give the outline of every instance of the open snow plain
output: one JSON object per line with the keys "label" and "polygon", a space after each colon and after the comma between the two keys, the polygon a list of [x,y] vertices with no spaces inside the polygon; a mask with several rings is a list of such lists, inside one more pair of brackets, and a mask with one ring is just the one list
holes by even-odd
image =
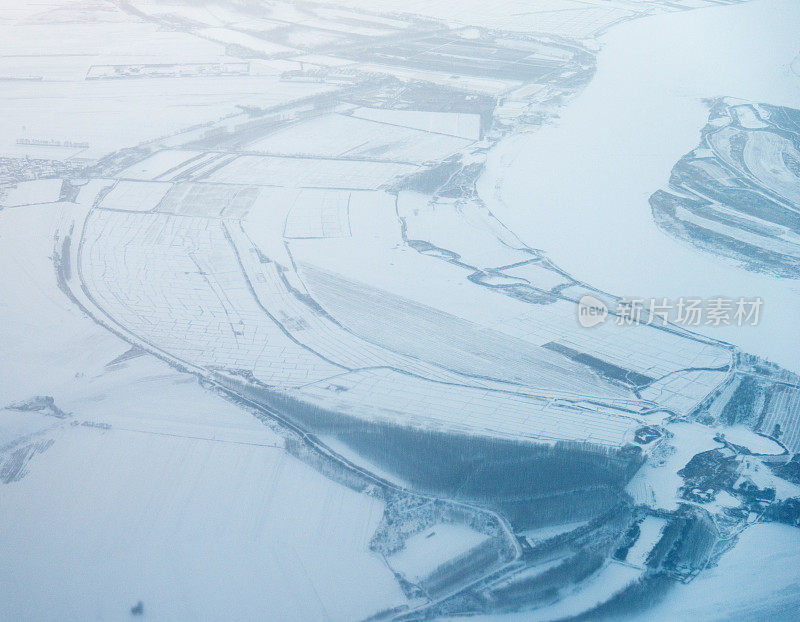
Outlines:
{"label": "open snow plain", "polygon": [[[619,295],[710,293],[668,289],[668,284],[696,285],[698,266],[725,261],[669,237],[699,212],[671,168],[692,148],[707,119],[705,78],[692,88],[665,70],[641,101],[607,90],[633,56],[670,64],[647,24],[677,21],[701,31],[754,19],[789,68],[798,51],[789,28],[797,9],[779,0],[742,4],[720,0],[508,0],[500,3],[394,2],[283,3],[75,2],[58,0],[0,8],[0,86],[0,305],[0,619],[125,619],[415,620],[461,616],[550,620],[686,613],[699,592],[713,589],[718,605],[698,611],[702,620],[734,612],[784,614],[797,599],[786,559],[800,551],[800,380],[785,351],[796,351],[797,329],[773,322],[715,332],[661,321],[653,309],[633,318],[622,314]],[[713,212],[718,233],[793,255],[797,134],[770,111],[791,109],[797,75],[775,76],[764,69],[750,91],[713,94],[725,108],[730,129],[711,119],[703,137],[713,146],[686,157],[700,170],[725,166],[727,188],[751,185],[783,210],[784,230],[760,211],[732,218],[752,204],[725,195]],[[791,279],[793,265],[771,256],[774,271],[753,273],[730,261],[715,293],[765,296]],[[649,241],[647,277],[666,291],[627,291],[613,253],[597,258],[585,226],[623,257]],[[732,585],[740,555],[755,563],[754,532],[770,535],[761,576],[776,575],[775,590],[753,588],[751,604]],[[685,130],[643,166],[616,170],[674,125]],[[651,195],[664,189],[682,209],[668,226]],[[593,96],[610,119],[587,128],[580,116]],[[583,315],[586,297],[608,310],[605,320],[589,329]],[[631,125],[611,158],[601,140],[623,125]],[[616,195],[621,204],[586,208],[587,178],[596,199]],[[599,46],[618,31],[629,47]],[[761,71],[760,59],[729,79]],[[676,91],[687,105],[669,116]],[[780,82],[783,96],[755,86]]]}

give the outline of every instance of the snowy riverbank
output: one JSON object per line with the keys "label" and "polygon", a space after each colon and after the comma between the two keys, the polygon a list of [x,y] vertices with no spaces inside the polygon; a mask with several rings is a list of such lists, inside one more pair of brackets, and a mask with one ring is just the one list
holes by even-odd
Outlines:
{"label": "snowy riverbank", "polygon": [[664,14],[621,24],[602,37],[597,74],[585,91],[566,107],[557,123],[535,132],[512,136],[493,149],[478,188],[493,213],[531,246],[544,250],[558,265],[580,279],[620,296],[664,297],[696,296],[763,297],[763,318],[757,327],[704,328],[708,335],[734,343],[749,352],[761,355],[794,370],[800,370],[796,318],[800,310],[800,281],[781,279],[745,271],[732,261],[694,249],[660,231],[654,224],[647,198],[665,183],[676,160],[695,147],[709,112],[703,99],[724,96],[800,108],[800,78],[791,71],[791,63],[800,50],[800,38],[794,25],[800,23],[800,5],[792,0],[758,0],[743,4]]}

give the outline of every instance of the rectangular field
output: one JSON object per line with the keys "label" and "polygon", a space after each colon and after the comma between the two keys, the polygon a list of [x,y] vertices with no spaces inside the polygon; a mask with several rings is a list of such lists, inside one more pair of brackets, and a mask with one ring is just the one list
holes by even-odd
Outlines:
{"label": "rectangular field", "polygon": [[210,175],[207,179],[212,182],[271,186],[333,188],[375,190],[398,176],[409,174],[417,170],[417,166],[406,164],[315,158],[263,156],[241,156]]}

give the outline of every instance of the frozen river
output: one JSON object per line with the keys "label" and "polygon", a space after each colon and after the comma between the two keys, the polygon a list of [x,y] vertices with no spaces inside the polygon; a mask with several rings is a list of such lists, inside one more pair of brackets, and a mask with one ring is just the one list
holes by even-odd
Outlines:
{"label": "frozen river", "polygon": [[800,108],[800,77],[790,67],[800,51],[800,4],[795,0],[757,0],[743,4],[665,14],[627,22],[613,29],[602,38],[596,75],[585,91],[567,106],[556,123],[537,131],[508,138],[494,149],[478,188],[494,214],[531,246],[542,250],[573,276],[619,296],[664,297],[696,296],[763,297],[763,320],[755,327],[704,328],[706,333],[800,371],[800,280],[784,280],[745,271],[732,261],[699,251],[661,232],[653,223],[648,197],[666,184],[675,161],[696,146],[709,113],[704,99],[724,96]]}

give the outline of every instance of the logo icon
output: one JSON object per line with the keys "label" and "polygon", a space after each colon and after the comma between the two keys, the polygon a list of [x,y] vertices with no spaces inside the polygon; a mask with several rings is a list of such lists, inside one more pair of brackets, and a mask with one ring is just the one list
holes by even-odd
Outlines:
{"label": "logo icon", "polygon": [[604,322],[608,315],[608,307],[605,302],[591,295],[585,295],[580,298],[578,305],[578,320],[581,326],[585,328],[589,328]]}

